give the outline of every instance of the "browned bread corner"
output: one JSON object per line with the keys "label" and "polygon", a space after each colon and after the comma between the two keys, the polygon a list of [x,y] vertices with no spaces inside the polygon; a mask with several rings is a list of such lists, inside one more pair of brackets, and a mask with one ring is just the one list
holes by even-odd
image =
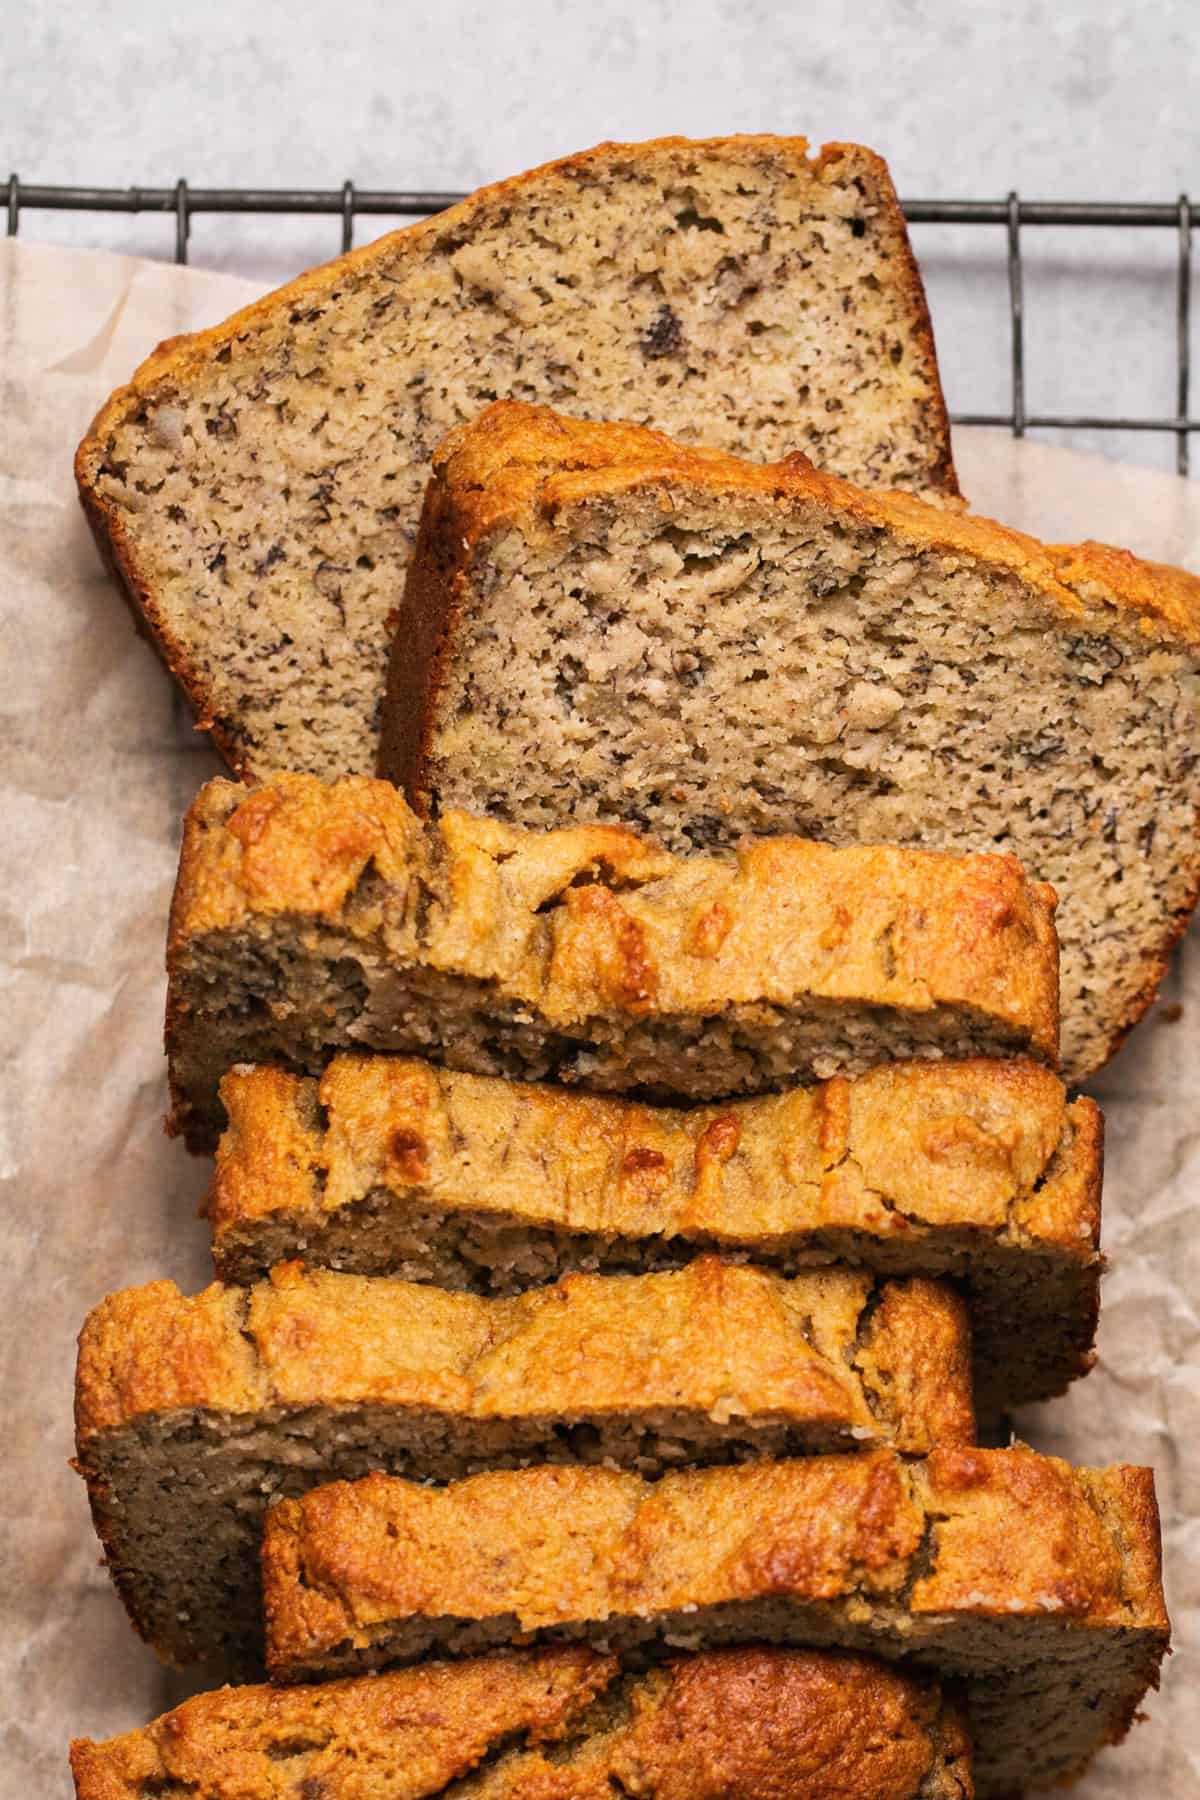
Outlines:
{"label": "browned bread corner", "polygon": [[1096,543],[1050,547],[989,520],[932,507],[909,495],[866,492],[795,457],[764,467],[630,425],[579,421],[536,406],[500,402],[438,447],[397,630],[380,766],[423,809],[461,808],[543,827],[598,819],[645,829],[674,852],[727,850],[746,834],[796,833],[835,843],[904,843],[963,852],[1004,849],[1057,889],[1062,956],[1063,1068],[1076,1081],[1099,1069],[1148,1005],[1200,888],[1200,578]]}
{"label": "browned bread corner", "polygon": [[626,1466],[647,1475],[680,1465],[886,1446],[911,1454],[973,1441],[969,1327],[964,1302],[942,1285],[920,1280],[883,1282],[845,1270],[811,1271],[790,1279],[707,1256],[675,1271],[637,1276],[577,1275],[509,1299],[490,1299],[405,1282],[280,1266],[269,1281],[247,1290],[214,1286],[187,1298],[168,1280],[110,1295],[92,1312],[81,1331],[76,1386],[77,1455],[108,1564],[136,1627],[169,1661],[226,1660],[242,1670],[254,1666],[260,1644],[257,1555],[262,1514],[271,1497],[380,1468],[424,1480],[449,1480],[479,1469],[565,1461]]}
{"label": "browned bread corner", "polygon": [[578,1646],[512,1653],[305,1687],[247,1687],[199,1695],[144,1728],[103,1744],[78,1739],[70,1748],[77,1800],[146,1800],[151,1793],[186,1793],[200,1799],[251,1800],[491,1800],[610,1800],[618,1793],[660,1800],[924,1800],[972,1800],[970,1745],[961,1717],[932,1683],[912,1679],[866,1657],[746,1648],[678,1658],[646,1672],[622,1674],[615,1659]]}
{"label": "browned bread corner", "polygon": [[1061,1080],[1046,1068],[1021,1060],[884,1064],[863,1075],[751,1100],[677,1109],[456,1072],[404,1057],[336,1056],[317,1079],[269,1066],[240,1066],[224,1077],[219,1093],[229,1124],[220,1141],[207,1208],[221,1279],[251,1284],[287,1257],[366,1275],[389,1274],[482,1294],[517,1292],[581,1268],[630,1272],[677,1265],[708,1249],[790,1272],[836,1260],[889,1276],[951,1277],[967,1294],[971,1313],[976,1403],[986,1417],[1056,1394],[1091,1365],[1102,1261],[1099,1248],[1103,1118],[1092,1099],[1068,1099]]}
{"label": "browned bread corner", "polygon": [[353,1047],[421,1055],[478,1073],[555,1079],[587,1088],[702,1099],[770,1090],[899,1058],[1025,1055],[1053,1065],[1057,1051],[1057,963],[1053,890],[1028,880],[1014,859],[878,847],[840,849],[787,837],[745,843],[731,858],[673,857],[652,842],[610,825],[537,832],[454,813],[424,824],[389,783],[352,777],[326,785],[309,776],[283,776],[253,791],[221,780],[206,785],[186,818],[169,938],[167,1039],[176,1128],[194,1148],[212,1148],[224,1123],[218,1082],[235,1063],[278,1061],[315,1074],[334,1053]]}
{"label": "browned bread corner", "polygon": [[264,778],[285,767],[329,775],[373,772],[391,623],[416,529],[430,451],[447,431],[499,395],[515,393],[595,417],[637,417],[751,457],[773,458],[797,449],[868,484],[958,495],[924,292],[886,165],[862,146],[832,144],[813,154],[803,138],[765,135],[604,145],[481,190],[459,205],[308,273],[210,331],[164,343],[102,409],[76,454],[78,489],[101,548],[214,742],[238,773]]}
{"label": "browned bread corner", "polygon": [[367,1669],[437,1651],[475,1650],[514,1639],[578,1638],[633,1657],[740,1641],[863,1649],[965,1683],[979,1795],[1004,1795],[1076,1775],[1098,1749],[1123,1737],[1156,1676],[1170,1633],[1161,1588],[1159,1528],[1152,1473],[1137,1468],[1082,1469],[1015,1447],[1000,1451],[946,1449],[912,1464],[888,1452],[671,1473],[654,1484],[614,1469],[544,1468],[478,1476],[439,1490],[381,1476],[315,1489],[268,1512],[262,1550],[269,1667],[283,1681]]}

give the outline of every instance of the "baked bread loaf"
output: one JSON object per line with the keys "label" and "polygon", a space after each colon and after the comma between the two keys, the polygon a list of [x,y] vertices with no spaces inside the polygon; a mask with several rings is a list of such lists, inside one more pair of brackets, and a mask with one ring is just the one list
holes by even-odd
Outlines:
{"label": "baked bread loaf", "polygon": [[885,1452],[670,1473],[654,1484],[617,1470],[544,1467],[482,1476],[438,1490],[381,1476],[319,1488],[269,1510],[262,1544],[268,1668],[283,1681],[364,1669],[438,1650],[476,1651],[514,1638],[573,1637],[636,1655],[664,1646],[699,1650],[730,1641],[837,1646],[910,1660],[939,1675],[965,1679],[979,1794],[1002,1795],[1069,1777],[1101,1746],[1121,1738],[1157,1674],[1169,1631],[1161,1593],[1159,1527],[1149,1469],[1082,1470],[1018,1447],[1004,1452],[946,1448],[915,1464]]}
{"label": "baked bread loaf", "polygon": [[366,1275],[392,1274],[457,1290],[511,1294],[580,1268],[627,1272],[674,1266],[707,1249],[747,1258],[788,1272],[833,1261],[866,1267],[878,1274],[955,1278],[970,1300],[977,1405],[984,1416],[1055,1394],[1090,1366],[1098,1302],[1103,1115],[1091,1099],[1068,1101],[1061,1081],[1041,1066],[1019,1060],[895,1064],[776,1096],[680,1111],[445,1070],[408,1058],[337,1056],[317,1080],[268,1066],[231,1069],[219,1089],[229,1125],[218,1147],[208,1210],[218,1273],[224,1280],[251,1284],[287,1257]]}
{"label": "baked bread loaf", "polygon": [[1057,1051],[1057,962],[1051,889],[1029,882],[1011,857],[962,858],[889,848],[841,849],[784,838],[744,844],[734,859],[678,858],[620,828],[600,826],[541,833],[454,813],[423,825],[391,785],[356,777],[326,785],[309,776],[284,776],[254,791],[220,780],[204,788],[187,817],[169,936],[167,1043],[174,1103],[172,1122],[195,1148],[212,1148],[224,1123],[217,1084],[233,1064],[277,1061],[314,1073],[337,1051],[355,1047],[416,1054],[482,1074],[555,1078],[591,1088],[700,1099],[772,1089],[897,1058],[1026,1055],[1051,1064]]}
{"label": "baked bread loaf", "polygon": [[867,484],[958,494],[924,295],[886,165],[868,149],[832,144],[811,158],[803,138],[761,137],[604,146],[480,191],[461,205],[309,273],[208,332],[162,345],[100,412],[76,455],[80,494],[102,549],[215,743],[237,772],[260,778],[291,768],[327,775],[374,772],[389,638],[435,443],[497,395],[544,401],[589,416],[640,419],[755,459],[801,451]]}
{"label": "baked bread loaf", "polygon": [[282,1266],[250,1290],[214,1285],[190,1299],[167,1280],[111,1295],[91,1313],[81,1333],[76,1386],[77,1454],[109,1566],[137,1629],[170,1661],[218,1656],[252,1668],[260,1647],[257,1563],[261,1514],[272,1496],[379,1469],[443,1482],[476,1470],[544,1461],[604,1462],[653,1474],[680,1464],[888,1445],[909,1454],[973,1440],[969,1331],[964,1303],[945,1287],[928,1281],[883,1282],[849,1271],[808,1272],[792,1280],[709,1256],[676,1271],[640,1276],[575,1275],[515,1298],[490,1300],[422,1285]]}
{"label": "baked bread loaf", "polygon": [[306,1687],[246,1687],[199,1695],[144,1728],[103,1744],[78,1739],[70,1748],[77,1800],[149,1800],[150,1795],[189,1795],[198,1800],[334,1800],[608,1800],[623,1795],[659,1800],[971,1800],[970,1751],[961,1716],[933,1687],[870,1659],[825,1653],[738,1649],[676,1659],[639,1674],[622,1674],[615,1658],[578,1647],[511,1653]]}
{"label": "baked bread loaf", "polygon": [[599,819],[646,829],[673,851],[727,849],[744,834],[796,833],[837,844],[898,843],[959,851],[1006,850],[1059,892],[1064,1070],[1075,1081],[1099,1068],[1148,1004],[1200,887],[1196,773],[1200,762],[1200,578],[1097,544],[1048,547],[987,520],[934,509],[906,495],[867,494],[794,458],[767,468],[678,445],[654,431],[565,419],[541,407],[501,403],[439,447],[399,622],[380,767],[424,809],[457,807],[540,826]]}

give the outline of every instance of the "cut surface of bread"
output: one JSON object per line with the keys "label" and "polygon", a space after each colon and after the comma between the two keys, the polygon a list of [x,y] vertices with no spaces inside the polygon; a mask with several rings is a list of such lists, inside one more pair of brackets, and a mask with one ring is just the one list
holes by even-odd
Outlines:
{"label": "cut surface of bread", "polygon": [[788,1272],[836,1261],[892,1276],[952,1277],[970,1298],[977,1406],[985,1416],[1054,1395],[1090,1366],[1098,1302],[1103,1119],[1091,1099],[1068,1100],[1060,1079],[1039,1065],[1016,1060],[894,1064],[785,1094],[681,1110],[454,1072],[402,1057],[337,1056],[316,1080],[270,1066],[234,1068],[219,1090],[229,1123],[219,1145],[208,1211],[218,1272],[223,1280],[252,1283],[285,1258],[367,1275],[393,1275],[479,1293],[515,1293],[580,1269],[633,1272],[682,1264],[706,1249]]}
{"label": "cut surface of bread", "polygon": [[562,1461],[621,1465],[651,1476],[673,1466],[887,1445],[909,1454],[974,1440],[966,1305],[945,1286],[926,1281],[881,1282],[849,1271],[807,1272],[791,1280],[708,1256],[675,1271],[637,1276],[575,1275],[511,1299],[489,1299],[406,1282],[279,1266],[268,1282],[247,1290],[214,1285],[190,1298],[167,1280],[110,1295],[90,1316],[81,1333],[76,1390],[77,1456],[110,1569],[137,1629],[170,1661],[227,1657],[246,1668],[259,1644],[257,1557],[261,1514],[271,1497],[380,1468],[425,1480],[450,1480],[480,1469]]}
{"label": "cut surface of bread", "polygon": [[252,791],[222,780],[206,785],[186,818],[168,947],[167,1040],[176,1128],[194,1148],[213,1148],[224,1123],[218,1081],[235,1063],[276,1061],[315,1074],[336,1051],[357,1048],[416,1054],[468,1071],[699,1100],[770,1090],[899,1058],[1026,1055],[1053,1064],[1057,1049],[1057,961],[1052,890],[1028,880],[1013,858],[820,845],[783,837],[747,843],[731,858],[677,857],[619,827],[597,826],[542,832],[453,813],[423,824],[389,783],[354,777],[331,783],[291,775]]}
{"label": "cut surface of bread", "polygon": [[985,519],[952,514],[903,495],[869,494],[792,460],[768,468],[678,445],[654,431],[565,419],[544,408],[504,403],[439,448],[400,619],[380,767],[425,808],[457,807],[537,826],[615,820],[650,832],[672,850],[724,850],[745,834],[794,833],[834,843],[904,843],[957,851],[1006,850],[1059,892],[1064,1067],[1076,1081],[1098,1069],[1147,1005],[1200,888],[1197,775],[1200,764],[1200,578],[1097,544],[1046,546]]}
{"label": "cut surface of bread", "polygon": [[965,1681],[979,1793],[1004,1795],[1074,1775],[1098,1748],[1123,1736],[1157,1673],[1169,1632],[1162,1600],[1158,1519],[1151,1471],[1124,1467],[1087,1471],[1016,1447],[1006,1451],[947,1449],[908,1465],[890,1451],[671,1473],[653,1485],[614,1469],[543,1468],[478,1476],[439,1490],[381,1476],[319,1488],[269,1510],[262,1544],[268,1666],[279,1680],[362,1670],[440,1650],[471,1653],[514,1638],[580,1638],[631,1656],[749,1641],[865,1650]]}
{"label": "cut surface of bread", "polygon": [[866,484],[957,494],[928,313],[887,167],[868,149],[833,144],[812,157],[803,138],[764,136],[604,146],[484,189],[460,205],[311,272],[208,332],[163,344],[101,411],[76,455],[80,493],[101,547],[215,742],[237,772],[261,778],[290,767],[327,775],[374,772],[389,639],[435,443],[498,396],[543,401],[583,415],[649,421],[688,441],[712,441],[752,459],[799,451]]}
{"label": "cut surface of bread", "polygon": [[149,1725],[103,1744],[78,1739],[70,1748],[77,1800],[151,1800],[151,1796],[190,1795],[196,1800],[491,1800],[759,1800],[972,1800],[971,1753],[962,1717],[931,1682],[914,1680],[872,1659],[839,1654],[743,1648],[674,1659],[641,1673],[623,1673],[616,1659],[578,1646],[509,1653],[304,1687],[244,1686],[196,1696]]}

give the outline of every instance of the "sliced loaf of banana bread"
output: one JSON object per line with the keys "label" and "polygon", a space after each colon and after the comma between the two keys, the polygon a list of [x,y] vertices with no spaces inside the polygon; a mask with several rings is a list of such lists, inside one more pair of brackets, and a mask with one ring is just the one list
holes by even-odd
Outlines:
{"label": "sliced loaf of banana bread", "polygon": [[587,416],[640,419],[755,459],[801,450],[866,484],[956,495],[948,429],[923,291],[885,164],[861,146],[831,145],[811,156],[804,138],[763,136],[606,145],[479,191],[460,205],[311,272],[208,332],[163,344],[101,411],[76,455],[80,493],[101,547],[217,746],[240,774],[374,772],[389,638],[416,528],[431,450],[447,430],[501,396],[544,401]]}
{"label": "sliced loaf of banana bread", "polygon": [[379,1469],[443,1482],[479,1469],[548,1461],[605,1462],[653,1474],[686,1461],[711,1462],[888,1444],[908,1454],[973,1441],[969,1331],[964,1303],[944,1286],[923,1281],[877,1283],[861,1272],[809,1272],[792,1279],[706,1256],[677,1271],[639,1276],[575,1275],[511,1299],[489,1299],[401,1281],[279,1267],[268,1282],[248,1290],[215,1285],[188,1299],[169,1280],[111,1295],[91,1314],[81,1332],[76,1395],[78,1461],[110,1569],[137,1629],[170,1661],[222,1656],[252,1667],[260,1641],[257,1558],[261,1514],[272,1496]]}
{"label": "sliced loaf of banana bread", "polygon": [[1068,1778],[1100,1747],[1123,1736],[1157,1674],[1170,1632],[1161,1590],[1159,1529],[1151,1471],[1126,1467],[1088,1471],[1016,1447],[1005,1451],[942,1450],[915,1464],[885,1452],[676,1472],[653,1484],[616,1469],[542,1468],[478,1476],[439,1490],[381,1476],[319,1488],[269,1510],[262,1544],[269,1669],[281,1680],[358,1671],[440,1650],[472,1652],[514,1639],[580,1638],[633,1656],[746,1641],[860,1649],[965,1681],[980,1795],[1005,1795]]}
{"label": "sliced loaf of banana bread", "polygon": [[212,1148],[224,1123],[218,1081],[236,1063],[278,1061],[315,1074],[336,1051],[355,1047],[415,1054],[482,1074],[555,1078],[584,1087],[700,1099],[768,1090],[897,1058],[1024,1054],[1052,1064],[1057,1054],[1057,961],[1052,890],[1028,880],[1011,856],[965,857],[883,847],[838,849],[786,837],[744,844],[734,858],[677,857],[619,827],[597,826],[542,832],[452,813],[425,825],[389,783],[353,777],[332,783],[288,775],[253,791],[222,780],[207,784],[187,817],[169,936],[167,1037],[176,1128],[197,1148]]}
{"label": "sliced loaf of banana bread", "polygon": [[1092,1099],[1072,1100],[1050,1070],[1022,1060],[892,1064],[779,1096],[680,1110],[454,1072],[402,1057],[337,1056],[317,1080],[269,1066],[234,1068],[219,1089],[229,1124],[218,1146],[208,1212],[221,1279],[251,1284],[287,1257],[365,1275],[389,1274],[479,1293],[517,1293],[573,1270],[639,1271],[678,1265],[708,1249],[789,1272],[838,1260],[891,1276],[952,1277],[970,1298],[977,1406],[987,1416],[1055,1394],[1090,1366],[1098,1302],[1103,1118]]}
{"label": "sliced loaf of banana bread", "polygon": [[302,1800],[617,1800],[875,1800],[972,1800],[970,1745],[961,1716],[936,1687],[861,1656],[745,1648],[674,1659],[642,1673],[622,1673],[615,1658],[575,1646],[515,1652],[306,1687],[246,1687],[199,1695],[144,1728],[103,1744],[78,1739],[70,1748],[77,1800],[149,1800],[152,1795],[214,1800]]}
{"label": "sliced loaf of banana bread", "polygon": [[439,448],[398,628],[380,770],[406,787],[421,809],[458,807],[538,826],[607,819],[647,829],[673,851],[726,849],[744,834],[795,833],[836,844],[899,843],[962,851],[1005,849],[1059,892],[1064,1070],[1078,1080],[1098,1069],[1148,1004],[1200,886],[1200,579],[1097,544],[1048,547],[986,520],[934,509],[906,495],[873,495],[815,471],[801,457],[766,468],[676,444],[654,431],[577,421],[517,403],[498,405]]}

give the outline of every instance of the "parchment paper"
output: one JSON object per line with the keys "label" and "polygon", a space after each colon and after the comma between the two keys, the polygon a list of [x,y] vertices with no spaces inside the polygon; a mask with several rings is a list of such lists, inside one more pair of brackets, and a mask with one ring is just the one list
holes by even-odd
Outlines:
{"label": "parchment paper", "polygon": [[[0,243],[0,640],[4,648],[0,902],[2,1008],[0,1337],[5,1399],[0,1675],[3,1800],[57,1800],[72,1793],[64,1755],[70,1735],[108,1736],[150,1719],[190,1690],[133,1637],[99,1562],[81,1484],[69,1469],[74,1338],[87,1309],[108,1290],[168,1275],[192,1291],[209,1278],[206,1233],[194,1214],[207,1170],[163,1136],[162,950],[182,809],[217,767],[103,573],[73,499],[71,453],[95,408],[157,339],[214,322],[255,293],[246,282],[108,255]],[[1109,1118],[1104,1240],[1109,1257],[1097,1370],[1070,1395],[1020,1421],[1032,1442],[1081,1462],[1148,1461],[1158,1472],[1176,1650],[1147,1721],[1076,1790],[1088,1800],[1132,1795],[1185,1800],[1200,1794],[1200,1331],[1200,958],[1194,933],[1154,1013],[1096,1086]],[[962,480],[976,507],[1053,538],[1094,535],[1200,569],[1200,485],[983,432],[959,435]]]}

